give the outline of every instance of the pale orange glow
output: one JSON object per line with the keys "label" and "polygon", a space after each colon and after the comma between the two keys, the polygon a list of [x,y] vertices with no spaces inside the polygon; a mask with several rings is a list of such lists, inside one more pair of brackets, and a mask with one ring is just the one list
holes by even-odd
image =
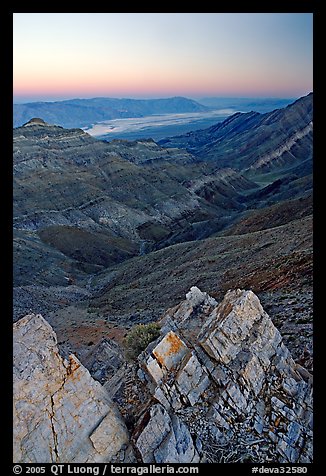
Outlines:
{"label": "pale orange glow", "polygon": [[285,96],[299,96],[312,90],[312,39],[311,14],[14,14],[14,95],[35,96],[39,95],[80,97],[111,96],[155,96],[180,95]]}

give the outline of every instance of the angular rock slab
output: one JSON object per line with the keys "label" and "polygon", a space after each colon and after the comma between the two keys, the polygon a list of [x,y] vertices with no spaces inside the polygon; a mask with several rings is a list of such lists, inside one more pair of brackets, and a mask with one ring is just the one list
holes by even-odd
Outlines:
{"label": "angular rock slab", "polygon": [[13,395],[14,399],[13,432],[14,462],[21,463],[74,462],[78,463],[93,462],[110,462],[120,450],[129,443],[128,431],[115,405],[101,385],[93,379],[75,356],[71,355],[68,360],[63,360],[58,351],[56,335],[51,327],[41,315],[30,314],[14,324],[14,378]]}
{"label": "angular rock slab", "polygon": [[183,403],[189,402],[192,406],[199,400],[201,395],[210,384],[208,376],[199,361],[195,353],[187,347],[186,343],[173,331],[169,331],[158,343],[153,349],[150,356],[145,360],[144,365],[145,369],[155,383],[156,387],[154,391],[154,397],[167,408],[171,407],[176,410],[182,407]]}
{"label": "angular rock slab", "polygon": [[197,463],[200,459],[188,429],[175,414],[170,415],[161,404],[155,404],[150,408],[149,415],[149,419],[147,424],[136,441],[136,447],[139,452],[144,463]]}

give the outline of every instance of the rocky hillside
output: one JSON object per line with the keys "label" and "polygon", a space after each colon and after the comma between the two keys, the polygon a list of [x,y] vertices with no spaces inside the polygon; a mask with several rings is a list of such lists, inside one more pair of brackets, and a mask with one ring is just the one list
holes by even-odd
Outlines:
{"label": "rocky hillside", "polygon": [[[105,377],[103,386],[93,380],[88,371],[73,354],[66,358],[60,357],[54,332],[41,316],[29,315],[14,324],[14,458],[15,462],[108,462],[117,461],[129,463],[265,462],[308,463],[312,461],[312,377],[306,369],[294,362],[279,333],[253,292],[239,290],[229,291],[220,303],[193,286],[183,302],[168,311],[159,322],[160,336],[140,354],[136,362],[124,363],[115,357],[116,372]],[[117,348],[106,346],[107,355],[116,356]]]}
{"label": "rocky hillside", "polygon": [[14,189],[15,283],[21,285],[28,284],[32,277],[35,284],[54,284],[65,285],[69,279],[76,280],[152,249],[158,242],[160,247],[185,240],[208,236],[219,228],[233,215],[244,208],[242,194],[249,189],[257,189],[255,184],[234,171],[215,171],[204,165],[197,165],[193,156],[186,152],[176,149],[164,149],[152,141],[129,142],[125,141],[115,141],[111,144],[94,139],[80,129],[66,129],[48,124],[40,119],[35,119],[14,130]]}
{"label": "rocky hillside", "polygon": [[162,146],[184,148],[202,160],[212,161],[220,168],[231,165],[235,169],[252,173],[250,174],[266,173],[276,169],[289,169],[299,164],[302,168],[303,161],[312,161],[312,128],[313,94],[311,93],[284,108],[262,114],[257,112],[237,113],[217,125],[181,136],[164,139],[159,142]]}
{"label": "rocky hillside", "polygon": [[227,289],[239,286],[252,289],[269,309],[295,359],[312,369],[312,180],[309,151],[298,147],[302,161],[287,174],[277,172],[254,175],[255,182],[232,168],[217,168],[213,161],[202,161],[183,149],[165,148],[151,140],[133,141],[118,140],[107,143],[94,139],[80,129],[66,129],[48,124],[41,119],[35,119],[14,130],[14,320],[30,312],[45,313],[64,345],[80,355],[88,348],[89,341],[97,345],[106,333],[119,341],[134,323],[155,321],[162,312],[179,301],[190,286],[195,284],[220,298]]}
{"label": "rocky hillside", "polygon": [[[178,303],[189,287],[194,284],[220,299],[227,289],[239,286],[254,290],[271,313],[271,317],[280,330],[295,359],[312,369],[312,327],[313,305],[312,297],[313,251],[311,204],[299,202],[290,204],[289,223],[279,223],[287,217],[286,210],[273,207],[265,212],[261,210],[237,223],[233,229],[226,230],[224,236],[216,236],[203,240],[177,244],[132,259],[91,275],[86,281],[68,282],[63,278],[71,273],[63,253],[52,258],[49,246],[45,261],[42,253],[43,248],[31,250],[24,274],[27,283],[22,286],[17,283],[14,289],[14,315],[16,320],[30,311],[45,313],[58,335],[59,341],[79,354],[89,349],[88,343],[96,344],[107,335],[119,341],[130,327],[137,323],[154,321],[169,307]],[[29,272],[38,276],[38,284],[28,281]],[[55,265],[64,261],[65,266],[60,268]],[[24,256],[28,250],[24,247],[21,252]],[[55,281],[60,277],[64,284]],[[22,260],[16,252],[18,263]]]}
{"label": "rocky hillside", "polygon": [[[312,462],[311,420],[313,357],[312,322],[313,299],[312,100],[311,94],[282,110],[264,114],[238,114],[211,129],[190,135],[188,151],[185,137],[172,139],[167,148],[150,139],[133,141],[117,140],[107,143],[93,138],[81,130],[54,126],[37,117],[14,130],[14,336],[15,457],[18,462],[226,462]],[[155,341],[137,339],[136,331],[145,332]]]}

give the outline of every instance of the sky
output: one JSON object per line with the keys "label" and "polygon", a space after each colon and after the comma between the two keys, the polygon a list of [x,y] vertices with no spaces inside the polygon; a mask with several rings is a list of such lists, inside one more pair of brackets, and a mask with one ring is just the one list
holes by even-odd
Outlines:
{"label": "sky", "polygon": [[313,13],[13,13],[13,86],[14,102],[24,102],[38,100],[56,100],[72,98],[109,97],[123,97],[146,98],[180,96],[195,98],[214,96],[227,97],[300,97],[313,90]]}

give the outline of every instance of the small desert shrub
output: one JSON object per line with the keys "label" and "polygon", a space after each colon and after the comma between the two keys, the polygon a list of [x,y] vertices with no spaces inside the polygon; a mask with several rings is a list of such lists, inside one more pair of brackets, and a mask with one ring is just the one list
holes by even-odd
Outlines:
{"label": "small desert shrub", "polygon": [[147,324],[140,324],[133,327],[128,333],[125,338],[124,342],[126,349],[126,355],[128,359],[132,360],[136,360],[139,354],[147,347],[149,343],[156,339],[160,333],[160,326],[156,323],[151,323]]}

